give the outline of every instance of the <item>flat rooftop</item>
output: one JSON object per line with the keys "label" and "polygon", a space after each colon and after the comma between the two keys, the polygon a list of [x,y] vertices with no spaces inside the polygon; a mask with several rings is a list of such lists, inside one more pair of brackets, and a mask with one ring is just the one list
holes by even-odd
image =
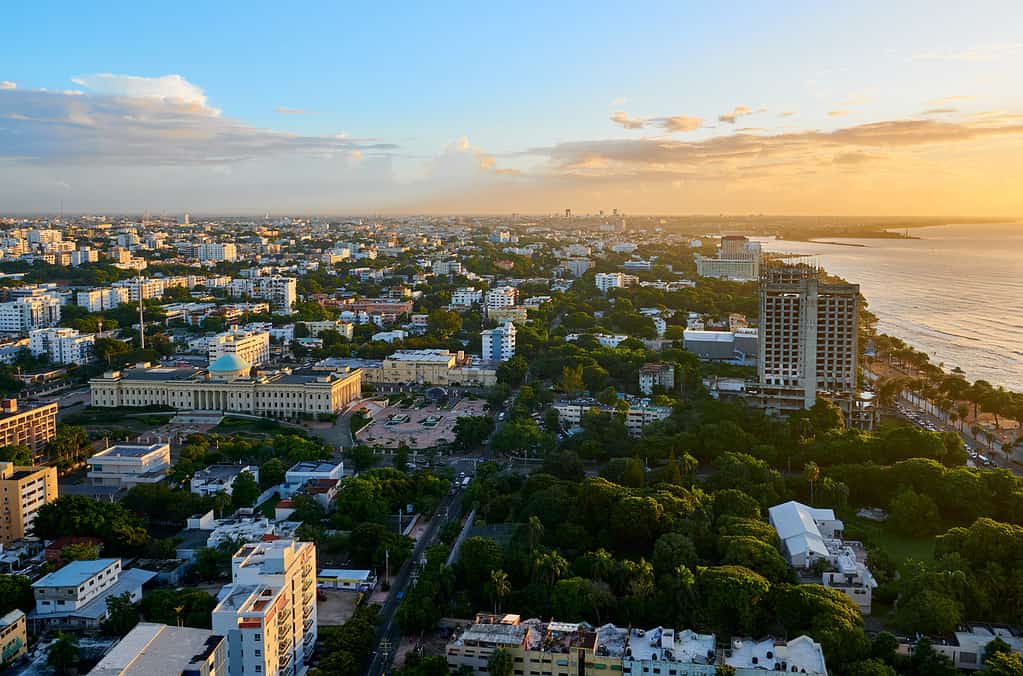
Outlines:
{"label": "flat rooftop", "polygon": [[183,627],[173,627],[161,624],[142,622],[137,625],[113,647],[89,673],[100,676],[177,676],[190,670],[194,670],[207,661],[224,639],[208,630]]}
{"label": "flat rooftop", "polygon": [[102,559],[73,561],[62,568],[46,575],[32,584],[32,588],[65,587],[76,587],[88,580],[108,567],[118,562],[116,558],[106,558]]}
{"label": "flat rooftop", "polygon": [[115,457],[128,458],[141,458],[165,448],[169,448],[168,444],[153,444],[151,445],[118,445],[112,446],[92,456],[94,458],[100,457],[109,458]]}

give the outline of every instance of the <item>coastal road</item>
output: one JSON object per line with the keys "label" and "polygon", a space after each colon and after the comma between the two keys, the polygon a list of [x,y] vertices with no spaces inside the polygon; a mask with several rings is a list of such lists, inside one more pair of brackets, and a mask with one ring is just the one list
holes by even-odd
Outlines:
{"label": "coastal road", "polygon": [[412,553],[393,580],[390,593],[379,614],[379,622],[375,645],[366,673],[370,676],[380,676],[391,673],[394,655],[401,641],[401,631],[395,620],[395,615],[400,603],[398,595],[404,596],[409,589],[412,570],[428,547],[435,543],[439,533],[443,526],[460,518],[462,493],[458,491],[452,496],[448,496],[438,509],[425,532],[416,545]]}

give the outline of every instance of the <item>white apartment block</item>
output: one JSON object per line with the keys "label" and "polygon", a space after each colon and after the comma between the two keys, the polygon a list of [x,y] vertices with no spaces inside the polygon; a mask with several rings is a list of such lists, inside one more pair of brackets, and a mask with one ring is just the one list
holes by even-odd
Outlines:
{"label": "white apartment block", "polygon": [[127,489],[139,484],[160,483],[167,475],[171,466],[170,449],[169,444],[156,444],[148,445],[114,445],[90,457],[87,477],[93,486],[110,486]]}
{"label": "white apartment block", "polygon": [[71,252],[70,264],[74,267],[77,267],[83,264],[98,262],[98,251],[86,247],[75,251]]}
{"label": "white apartment block", "polygon": [[61,302],[58,297],[47,295],[41,296],[27,297],[8,302],[0,303],[0,333],[27,333],[34,329],[56,325],[61,319]]}
{"label": "white apartment block", "polygon": [[79,629],[96,629],[106,618],[108,613],[107,600],[112,597],[127,594],[133,604],[141,600],[143,584],[156,577],[156,573],[138,569],[122,570],[120,559],[100,559],[88,561],[75,561],[54,572],[48,574],[32,584],[36,607],[29,615],[29,623],[37,632],[52,627],[67,627]]}
{"label": "white apartment block", "polygon": [[246,331],[234,326],[228,331],[218,334],[209,340],[209,362],[212,363],[221,356],[232,353],[251,365],[258,365],[267,363],[270,359],[270,334],[266,331]]}
{"label": "white apartment block", "polygon": [[157,298],[162,298],[167,283],[163,279],[145,278],[131,278],[133,279],[122,280],[114,282],[113,286],[127,289],[129,293],[129,302],[139,302],[141,293],[142,299]]}
{"label": "white apartment block", "polygon": [[272,303],[274,314],[291,314],[297,298],[297,281],[294,277],[270,276],[260,276],[233,280],[229,287],[229,293],[234,296],[241,296],[248,295],[252,297],[264,299]]}
{"label": "white apartment block", "polygon": [[514,287],[506,286],[492,288],[485,293],[485,306],[487,310],[498,309],[515,306],[518,298],[518,290]]}
{"label": "white apartment block", "polygon": [[285,539],[268,542],[256,542],[243,545],[232,558],[232,583],[224,587],[219,596],[220,602],[212,614],[212,633],[227,637],[229,672],[231,676],[262,674],[270,675],[303,673],[307,662],[312,658],[317,636],[316,613],[316,554],[314,544]]}
{"label": "white apartment block", "polygon": [[96,337],[92,334],[81,335],[77,329],[63,328],[48,328],[32,330],[29,335],[29,348],[32,354],[36,356],[46,355],[52,364],[71,364],[82,365],[91,361],[93,357]]}
{"label": "white apartment block", "polygon": [[481,303],[483,298],[483,292],[474,288],[467,287],[455,290],[452,294],[451,299],[451,306],[468,308]]}
{"label": "white apartment block", "polygon": [[613,288],[623,288],[634,284],[638,282],[638,278],[632,275],[628,275],[620,272],[615,272],[611,273],[596,273],[595,278],[595,284],[597,289],[604,293]]}
{"label": "white apartment block", "polygon": [[232,262],[238,259],[237,248],[234,243],[203,243],[196,246],[196,257],[199,261],[220,262]]}
{"label": "white apartment block", "polygon": [[76,303],[80,306],[84,307],[90,312],[100,312],[115,308],[119,305],[130,301],[130,290],[124,287],[110,287],[76,292]]}
{"label": "white apartment block", "polygon": [[258,482],[259,472],[259,466],[239,464],[215,464],[195,473],[190,480],[190,492],[204,497],[212,496],[221,493],[231,495],[233,491],[233,483],[238,476],[244,472],[249,472]]}
{"label": "white apartment block", "polygon": [[[567,428],[579,426],[587,413],[591,411],[613,415],[622,414],[617,408],[594,403],[578,403],[570,401],[563,401],[553,403],[553,408],[558,411],[561,423]],[[625,413],[625,425],[629,434],[634,437],[641,437],[643,428],[652,423],[668,418],[671,413],[671,408],[666,406],[631,406]]]}
{"label": "white apartment block", "polygon": [[463,266],[458,260],[450,260],[448,261],[435,261],[432,265],[432,273],[439,276],[444,276],[459,275],[463,274]]}
{"label": "white apartment block", "polygon": [[642,366],[639,371],[639,389],[641,393],[648,395],[652,394],[655,387],[661,387],[666,391],[670,391],[674,390],[675,384],[675,370],[673,364],[657,363],[647,363]]}
{"label": "white apartment block", "polygon": [[514,357],[516,349],[516,328],[512,322],[507,322],[493,329],[481,331],[482,343],[482,359],[486,361],[506,361]]}

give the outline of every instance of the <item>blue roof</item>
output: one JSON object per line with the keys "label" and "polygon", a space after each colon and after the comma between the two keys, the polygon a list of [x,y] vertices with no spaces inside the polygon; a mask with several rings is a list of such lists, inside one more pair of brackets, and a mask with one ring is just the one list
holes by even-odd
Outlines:
{"label": "blue roof", "polygon": [[214,372],[234,372],[251,369],[251,365],[243,359],[233,353],[227,353],[219,357],[209,365],[209,371]]}
{"label": "blue roof", "polygon": [[114,557],[102,559],[73,561],[57,571],[50,573],[33,583],[31,587],[65,587],[78,586],[117,561]]}

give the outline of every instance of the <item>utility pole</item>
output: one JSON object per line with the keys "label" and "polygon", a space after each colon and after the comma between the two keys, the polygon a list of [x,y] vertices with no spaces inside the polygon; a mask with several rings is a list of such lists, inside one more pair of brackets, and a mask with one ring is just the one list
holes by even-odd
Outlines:
{"label": "utility pole", "polygon": [[385,549],[385,582],[389,583],[389,549]]}
{"label": "utility pole", "polygon": [[137,278],[137,287],[139,298],[139,317],[140,329],[139,333],[140,337],[140,351],[145,349],[144,323],[143,302],[144,293],[143,295],[143,289],[141,271],[139,271]]}

